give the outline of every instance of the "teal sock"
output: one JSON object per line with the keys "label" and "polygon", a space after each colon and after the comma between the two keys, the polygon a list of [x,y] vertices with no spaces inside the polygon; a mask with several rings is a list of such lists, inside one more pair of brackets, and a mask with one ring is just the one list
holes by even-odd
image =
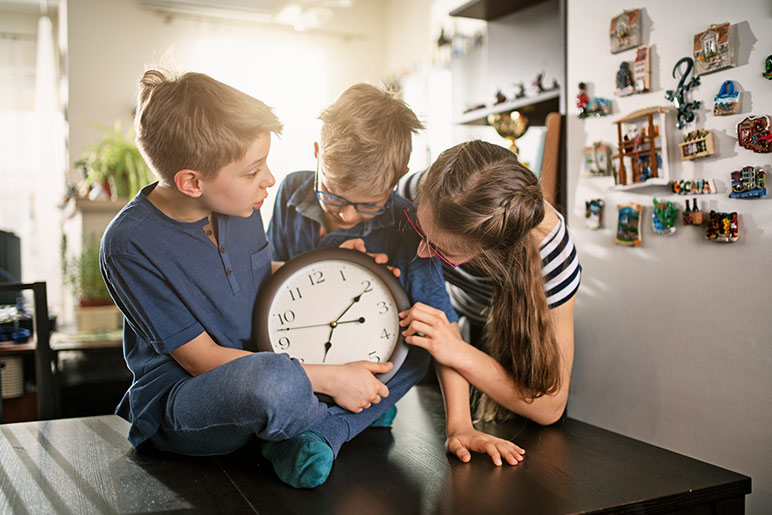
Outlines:
{"label": "teal sock", "polygon": [[385,427],[387,428],[392,426],[393,421],[396,416],[397,412],[397,407],[393,404],[388,410],[381,415],[374,421],[370,425],[370,427]]}
{"label": "teal sock", "polygon": [[313,488],[325,482],[331,470],[334,458],[332,449],[329,445],[318,433],[307,431],[287,440],[272,442],[265,442],[262,447],[262,455],[271,462],[276,473],[282,481],[296,488]]}

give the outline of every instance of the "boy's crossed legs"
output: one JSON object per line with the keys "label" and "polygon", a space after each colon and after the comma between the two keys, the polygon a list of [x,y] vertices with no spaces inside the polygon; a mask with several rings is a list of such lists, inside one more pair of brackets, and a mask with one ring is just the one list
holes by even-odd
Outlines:
{"label": "boy's crossed legs", "polygon": [[170,391],[161,428],[152,438],[153,444],[160,449],[188,455],[218,455],[230,453],[244,446],[255,437],[264,440],[263,453],[272,463],[277,474],[285,482],[296,487],[313,487],[324,482],[343,443],[350,440],[388,411],[425,374],[429,364],[429,355],[421,349],[411,349],[401,368],[389,382],[390,396],[360,413],[353,413],[336,406],[330,406],[318,401],[312,390],[311,384],[300,364],[284,354],[256,353],[230,362],[199,376],[181,382]]}

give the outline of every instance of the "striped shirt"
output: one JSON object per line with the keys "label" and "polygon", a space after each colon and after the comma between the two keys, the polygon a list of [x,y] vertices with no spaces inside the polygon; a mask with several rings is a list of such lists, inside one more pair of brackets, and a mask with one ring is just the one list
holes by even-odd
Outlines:
{"label": "striped shirt", "polygon": [[[570,299],[578,290],[581,277],[581,270],[575,246],[568,231],[563,216],[551,207],[558,217],[558,222],[539,244],[540,256],[542,260],[542,274],[547,302],[550,309],[558,307]],[[493,293],[490,278],[472,274],[461,266],[453,268],[443,262],[443,270],[448,291],[455,309],[460,314],[465,315],[477,324],[484,324],[487,317],[487,308],[492,302]],[[419,172],[403,179],[399,185],[399,193],[411,200],[415,198],[417,187],[423,172]]]}

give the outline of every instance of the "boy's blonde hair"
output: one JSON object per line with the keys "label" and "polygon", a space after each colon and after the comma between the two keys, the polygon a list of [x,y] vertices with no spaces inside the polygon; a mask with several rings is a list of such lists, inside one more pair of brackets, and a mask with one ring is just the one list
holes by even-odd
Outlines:
{"label": "boy's blonde hair", "polygon": [[261,133],[281,133],[282,125],[272,110],[262,102],[234,88],[201,73],[187,73],[179,77],[162,69],[150,69],[144,73],[139,83],[138,106],[135,121],[137,145],[149,166],[163,182],[172,183],[177,172],[184,169],[194,170],[211,179],[225,166],[244,157],[248,149]]}
{"label": "boy's blonde hair", "polygon": [[320,156],[325,176],[331,180],[341,189],[374,195],[391,191],[405,172],[412,149],[412,135],[425,128],[409,107],[392,93],[368,84],[360,83],[350,87],[331,105],[320,114],[319,119],[323,122],[321,131]]}

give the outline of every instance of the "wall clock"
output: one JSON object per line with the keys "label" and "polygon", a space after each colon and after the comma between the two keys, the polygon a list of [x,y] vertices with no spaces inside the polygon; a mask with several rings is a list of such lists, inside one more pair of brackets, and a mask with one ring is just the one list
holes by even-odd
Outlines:
{"label": "wall clock", "polygon": [[254,314],[254,338],[252,350],[286,353],[306,364],[340,364],[361,360],[380,362],[390,361],[395,365],[390,371],[376,376],[385,383],[396,373],[407,355],[407,347],[402,337],[398,313],[409,308],[409,300],[398,280],[387,267],[377,264],[370,256],[354,250],[339,248],[325,248],[310,251],[299,255],[287,262],[263,284],[259,292]]}

